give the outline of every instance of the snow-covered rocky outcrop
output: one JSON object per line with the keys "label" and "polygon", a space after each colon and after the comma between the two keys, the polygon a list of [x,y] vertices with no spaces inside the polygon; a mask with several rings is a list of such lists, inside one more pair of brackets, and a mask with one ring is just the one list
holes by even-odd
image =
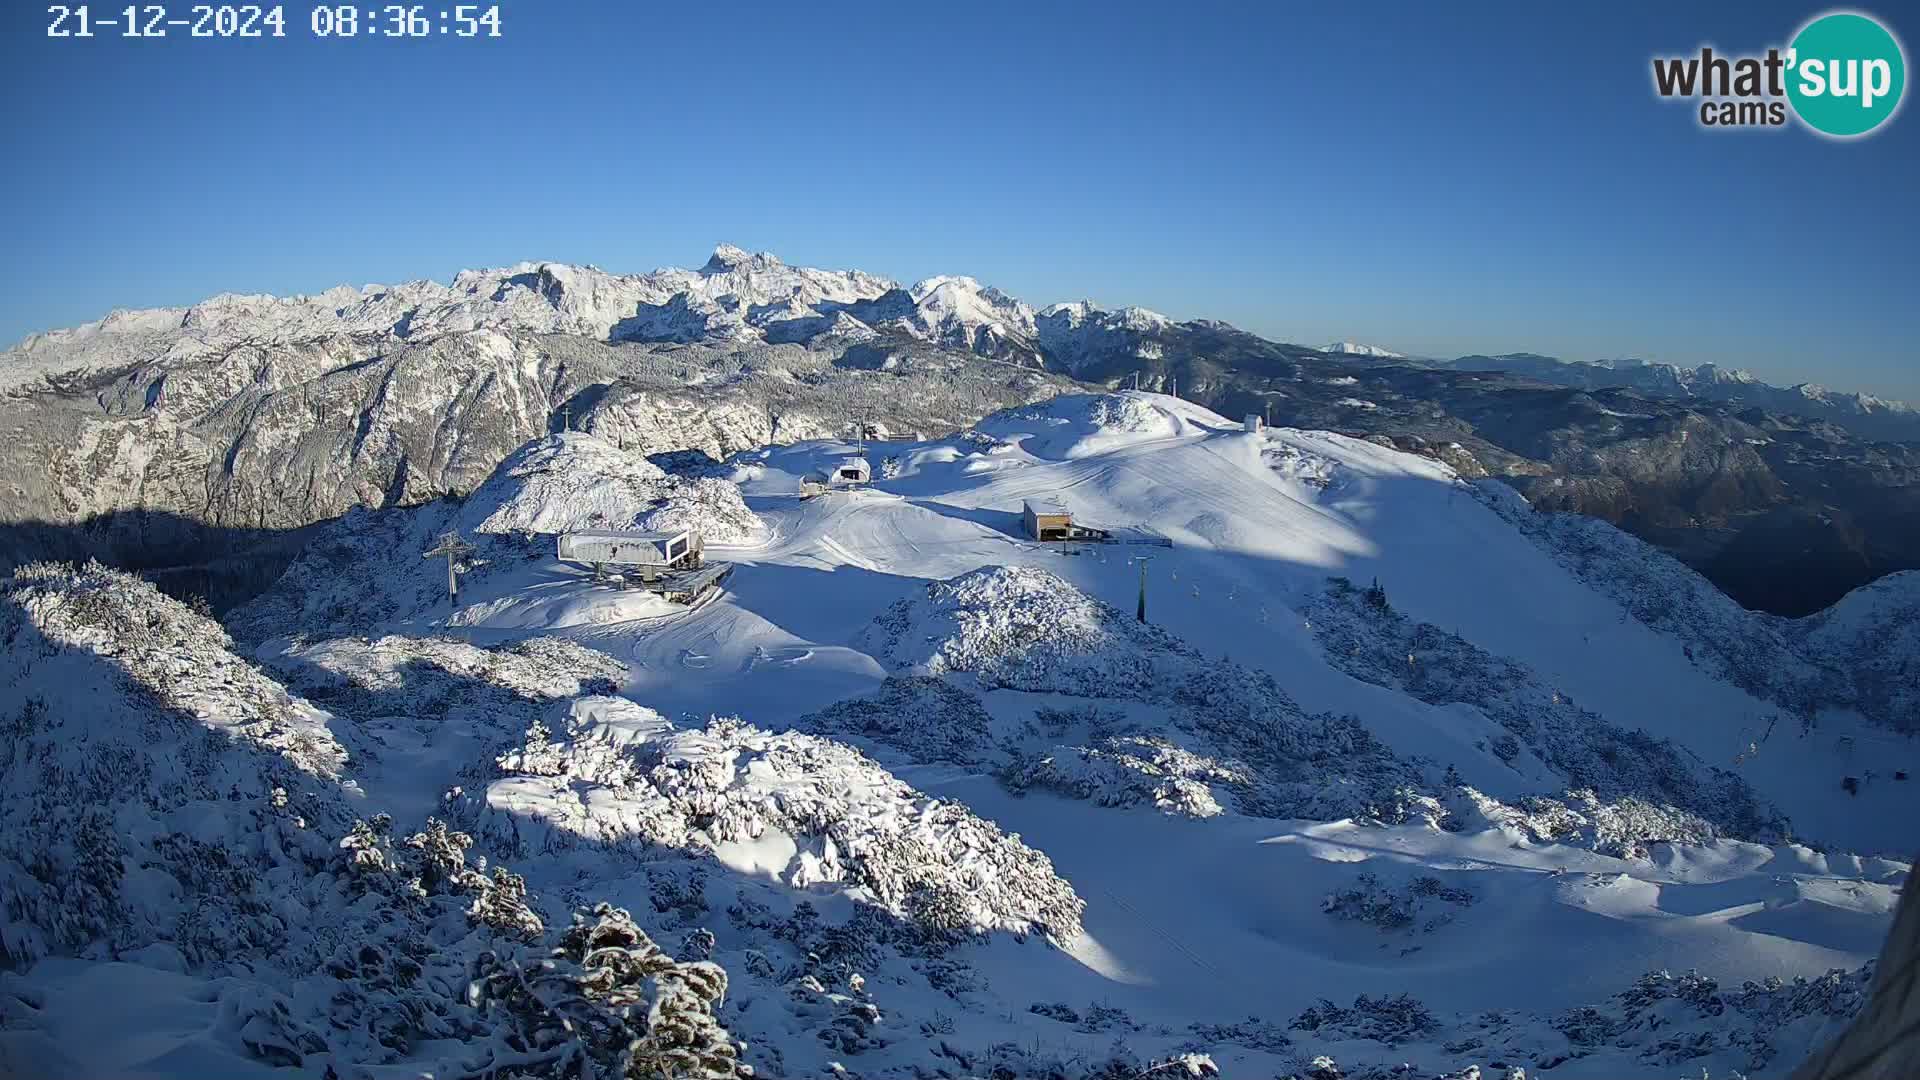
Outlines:
{"label": "snow-covered rocky outcrop", "polygon": [[859,887],[886,911],[940,933],[1043,932],[1064,940],[1077,936],[1083,903],[1043,856],[955,803],[925,797],[849,747],[800,733],[769,733],[732,719],[714,719],[698,730],[677,730],[659,714],[619,698],[576,700],[564,715],[532,727],[523,744],[499,756],[497,774],[475,797],[474,830],[497,843],[547,849],[577,845],[703,847],[746,872],[769,872],[796,888],[837,882]]}
{"label": "snow-covered rocky outcrop", "polygon": [[580,433],[562,433],[527,444],[501,464],[492,477],[466,498],[459,524],[463,533],[499,534],[528,533],[550,535],[589,529],[663,531],[675,528],[697,528],[709,543],[730,544],[750,542],[763,534],[763,528],[741,498],[737,486],[712,478],[689,479],[671,475],[645,458],[624,451],[603,439]]}

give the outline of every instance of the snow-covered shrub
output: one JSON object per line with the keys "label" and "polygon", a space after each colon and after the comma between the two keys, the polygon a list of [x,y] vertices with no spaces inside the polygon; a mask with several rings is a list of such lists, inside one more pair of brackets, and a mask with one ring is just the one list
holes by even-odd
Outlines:
{"label": "snow-covered shrub", "polygon": [[1357,996],[1351,1008],[1344,1008],[1324,999],[1293,1019],[1290,1026],[1294,1030],[1310,1032],[1324,1039],[1377,1041],[1392,1046],[1430,1034],[1439,1027],[1439,1021],[1424,1004],[1406,994],[1373,998],[1363,995]]}
{"label": "snow-covered shrub", "polygon": [[945,934],[1040,931],[1064,939],[1077,935],[1083,903],[1042,854],[955,803],[928,798],[849,746],[798,732],[772,734],[730,718],[713,718],[703,729],[677,730],[657,713],[619,698],[588,698],[575,702],[561,718],[532,730],[524,744],[499,756],[496,775],[468,808],[477,830],[503,844],[525,846],[525,821],[545,824],[542,846],[583,842],[683,848],[784,836],[795,852],[781,873],[795,887],[842,882],[861,885],[888,912]]}
{"label": "snow-covered shrub", "polygon": [[602,904],[589,915],[580,913],[546,959],[530,963],[488,951],[476,958],[470,998],[487,1019],[500,1021],[507,1030],[497,1037],[509,1051],[489,1061],[486,1071],[555,1079],[672,1077],[694,1080],[731,1080],[754,1075],[740,1060],[742,1049],[713,1015],[728,990],[726,972],[708,961],[680,962],[665,954],[622,910]]}
{"label": "snow-covered shrub", "polygon": [[1375,873],[1365,872],[1357,876],[1352,885],[1329,894],[1323,899],[1322,910],[1336,919],[1364,922],[1386,932],[1412,928],[1424,933],[1432,932],[1452,920],[1454,909],[1471,905],[1476,898],[1469,890],[1452,886],[1431,875],[1417,876],[1396,887],[1382,882]]}
{"label": "snow-covered shrub", "polygon": [[803,730],[840,739],[860,740],[904,752],[916,760],[976,764],[989,760],[992,750],[992,720],[976,696],[945,681],[931,676],[889,676],[872,696],[844,700],[800,718],[796,725]]}
{"label": "snow-covered shrub", "polygon": [[1250,779],[1245,772],[1177,746],[1165,738],[1142,733],[1108,737],[1089,747],[1062,747],[1037,758],[1017,757],[999,771],[1000,780],[1016,793],[1038,787],[1109,806],[1151,805],[1171,813],[1200,818],[1216,816],[1224,812],[1213,791],[1213,784],[1246,785]]}

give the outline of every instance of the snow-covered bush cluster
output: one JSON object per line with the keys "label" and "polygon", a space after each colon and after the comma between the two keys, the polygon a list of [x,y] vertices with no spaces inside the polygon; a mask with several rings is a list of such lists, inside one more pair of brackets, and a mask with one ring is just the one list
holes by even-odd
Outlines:
{"label": "snow-covered bush cluster", "polygon": [[1372,872],[1363,872],[1356,877],[1351,885],[1328,894],[1323,900],[1322,909],[1335,919],[1364,922],[1386,932],[1408,930],[1429,933],[1451,922],[1457,911],[1474,903],[1475,895],[1464,887],[1451,885],[1430,874],[1416,875],[1397,885],[1389,885]]}
{"label": "snow-covered bush cluster", "polygon": [[[233,654],[220,626],[132,576],[102,569],[37,565],[0,584],[0,713],[7,730],[0,758],[0,1011],[11,1034],[36,1032],[47,993],[79,969],[44,962],[57,955],[120,963],[171,981],[194,1001],[217,1003],[194,1051],[208,1070],[242,1072],[242,1059],[349,1077],[383,1064],[440,1075],[580,1076],[577,1031],[626,1028],[637,1068],[654,1046],[717,1061],[734,1046],[699,991],[720,985],[708,969],[684,969],[692,993],[664,993],[671,969],[652,958],[646,1008],[629,990],[593,997],[597,974],[582,977],[591,1005],[575,1010],[576,1034],[539,1036],[491,1010],[485,988],[468,989],[483,956],[519,979],[546,933],[518,874],[468,858],[469,838],[435,821],[400,837],[387,816],[360,817],[346,790],[361,757],[348,723],[292,694]],[[78,1074],[57,1042],[9,1042],[7,1066],[40,1075]]]}
{"label": "snow-covered bush cluster", "polygon": [[[1212,661],[1161,628],[1140,623],[1044,569],[991,566],[927,585],[924,595],[901,600],[876,619],[866,638],[872,653],[897,669],[928,675],[964,673],[986,687],[1145,703],[1167,716],[1164,729],[1086,732],[1087,746],[1023,751],[1033,760],[1002,759],[1018,783],[1059,781],[1058,789],[1090,796],[1111,792],[1185,812],[1211,813],[1213,797],[1197,788],[1216,784],[1231,794],[1234,810],[1261,816],[1437,821],[1446,815],[1416,767],[1396,757],[1352,717],[1306,714],[1270,676],[1224,659]],[[1143,735],[1149,742],[1114,742]]]}
{"label": "snow-covered bush cluster", "polygon": [[1104,737],[1087,746],[1061,747],[1038,757],[1017,756],[1000,770],[1000,780],[1017,793],[1038,787],[1109,806],[1149,805],[1188,817],[1213,817],[1225,812],[1214,793],[1214,785],[1247,786],[1252,778],[1243,770],[1196,753],[1154,734],[1137,733]]}
{"label": "snow-covered bush cluster", "polygon": [[975,765],[996,761],[992,719],[976,695],[933,676],[900,675],[888,677],[873,695],[840,701],[797,721],[802,730],[844,740],[850,739],[898,751],[910,760]]}
{"label": "snow-covered bush cluster", "polygon": [[[772,867],[795,888],[836,882],[860,886],[883,910],[944,934],[965,935],[998,930],[1070,938],[1078,934],[1083,903],[1043,855],[953,802],[929,799],[850,747],[800,732],[768,733],[730,718],[714,718],[703,729],[677,730],[657,713],[620,698],[587,698],[574,702],[552,727],[535,725],[521,746],[498,757],[498,775],[469,806],[477,831],[506,849],[576,845],[686,848],[740,845],[787,853]],[[548,835],[528,837],[527,821],[545,824]]]}
{"label": "snow-covered bush cluster", "polygon": [[1363,995],[1357,997],[1350,1008],[1339,1006],[1325,999],[1303,1011],[1289,1024],[1293,1030],[1314,1033],[1324,1040],[1350,1041],[1355,1040],[1378,1042],[1394,1048],[1405,1042],[1430,1035],[1440,1027],[1439,1021],[1424,1004],[1406,994],[1373,998]]}
{"label": "snow-covered bush cluster", "polygon": [[293,644],[263,658],[294,690],[337,711],[442,723],[451,718],[472,718],[516,737],[555,700],[613,692],[625,674],[624,664],[607,655],[562,637],[532,637],[485,647],[455,638],[388,636],[376,639],[342,638]]}
{"label": "snow-covered bush cluster", "polygon": [[879,617],[866,636],[875,656],[918,674],[970,673],[987,686],[1094,697],[1131,698],[1155,693],[1198,656],[1160,627],[1119,617],[1119,612],[1048,571],[1026,567],[987,567],[927,585],[923,597],[904,598]]}
{"label": "snow-covered bush cluster", "polygon": [[669,956],[634,924],[628,911],[601,904],[589,914],[578,914],[548,958],[531,963],[489,952],[478,957],[471,995],[488,1017],[502,1017],[512,1034],[506,1042],[514,1054],[491,1063],[489,1070],[512,1069],[516,1075],[563,1077],[673,1077],[691,1080],[730,1080],[754,1075],[740,1060],[742,1051],[713,1014],[728,992],[726,971],[708,961],[680,962]]}
{"label": "snow-covered bush cluster", "polygon": [[1462,817],[1480,827],[1499,827],[1534,841],[1559,843],[1622,858],[1648,856],[1651,843],[1706,843],[1725,833],[1712,820],[1670,804],[1653,802],[1637,796],[1620,796],[1603,800],[1590,789],[1574,789],[1554,795],[1525,796],[1511,801],[1497,800],[1467,785],[1460,788],[1468,812]]}
{"label": "snow-covered bush cluster", "polygon": [[[1707,765],[1675,742],[1612,724],[1543,682],[1530,668],[1487,652],[1458,636],[1401,615],[1378,585],[1363,589],[1337,577],[1304,612],[1331,665],[1358,679],[1397,690],[1433,705],[1463,704],[1475,708],[1507,731],[1485,749],[1512,764],[1524,749],[1565,781],[1566,794],[1493,813],[1505,823],[1538,825],[1550,820],[1560,823],[1542,834],[1570,842],[1596,842],[1609,854],[1643,853],[1648,842],[1666,840],[1704,841],[1722,835],[1768,842],[1784,837],[1788,823],[1737,774]],[[1474,798],[1487,811],[1485,796]]]}
{"label": "snow-covered bush cluster", "polygon": [[488,480],[466,498],[460,524],[463,534],[529,533],[547,535],[589,529],[637,529],[649,531],[680,527],[700,529],[710,543],[737,543],[752,539],[760,533],[760,523],[742,501],[737,487],[722,480],[684,478],[593,435],[567,431],[529,443],[503,461]]}
{"label": "snow-covered bush cluster", "polygon": [[[1350,1007],[1324,1000],[1296,1015],[1289,1024],[1291,1039],[1273,1042],[1301,1062],[1302,1076],[1385,1077],[1407,1076],[1477,1077],[1525,1075],[1585,1059],[1580,1075],[1700,1075],[1705,1061],[1709,1076],[1758,1072],[1801,1057],[1830,1038],[1862,1007],[1871,980],[1873,964],[1851,972],[1835,970],[1816,978],[1745,983],[1738,991],[1722,991],[1714,981],[1695,973],[1650,972],[1599,1004],[1543,1014],[1508,1008],[1471,1015],[1437,1011],[1407,994],[1357,997]],[[1202,1030],[1214,1046],[1276,1031],[1252,1018],[1246,1024]]]}

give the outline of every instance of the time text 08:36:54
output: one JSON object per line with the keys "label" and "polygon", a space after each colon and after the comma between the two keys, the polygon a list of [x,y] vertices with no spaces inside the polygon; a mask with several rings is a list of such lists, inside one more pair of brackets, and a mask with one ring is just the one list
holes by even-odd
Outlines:
{"label": "time text 08:36:54", "polygon": [[499,38],[503,33],[500,4],[324,4],[305,9],[305,26],[301,24],[299,7],[290,19],[286,5],[228,4],[198,4],[190,5],[130,4],[116,9],[106,5],[49,5],[47,36],[84,39],[108,36],[141,39],[188,38],[269,39],[304,33],[320,38]]}

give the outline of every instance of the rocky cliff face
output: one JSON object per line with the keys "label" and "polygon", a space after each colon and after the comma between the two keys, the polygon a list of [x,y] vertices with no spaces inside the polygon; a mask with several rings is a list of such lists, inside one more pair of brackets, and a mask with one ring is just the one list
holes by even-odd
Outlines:
{"label": "rocky cliff face", "polygon": [[691,449],[719,457],[772,442],[844,434],[859,415],[899,430],[951,430],[996,407],[1051,395],[1061,382],[1027,370],[941,355],[916,355],[883,372],[836,366],[836,353],[797,346],[671,346],[614,344],[574,335],[476,329],[423,339],[337,335],[284,343],[253,343],[188,359],[151,359],[56,390],[45,388],[0,398],[6,472],[0,490],[0,560],[97,555],[128,566],[161,567],[244,550],[271,550],[302,527],[356,508],[412,505],[472,490],[514,449],[541,435],[571,426],[642,454]]}

